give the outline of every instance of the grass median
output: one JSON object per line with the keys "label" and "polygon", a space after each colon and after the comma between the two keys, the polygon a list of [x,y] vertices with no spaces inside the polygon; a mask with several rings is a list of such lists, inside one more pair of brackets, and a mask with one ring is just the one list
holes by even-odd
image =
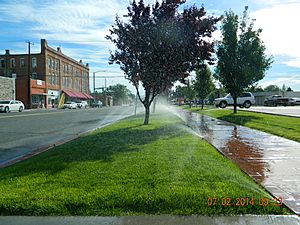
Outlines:
{"label": "grass median", "polygon": [[[188,132],[180,119],[171,115],[156,114],[151,117],[151,124],[147,126],[142,126],[143,116],[127,118],[117,123],[95,131],[83,137],[62,145],[22,162],[0,170],[0,215],[92,215],[111,216],[157,214],[190,215],[195,214],[204,215],[259,214],[285,214],[290,212],[285,208],[273,205],[270,200],[268,205],[262,206],[260,199],[271,198],[264,190],[230,161],[223,157],[211,146],[207,142]],[[249,199],[241,204],[240,198]]]}
{"label": "grass median", "polygon": [[251,128],[259,130],[295,141],[300,142],[300,118],[293,117],[272,115],[261,113],[242,111],[238,111],[235,115],[232,110],[226,109],[220,109],[202,110],[198,107],[190,109],[186,108],[183,109],[189,110],[193,112],[201,113],[212,117],[230,122]]}

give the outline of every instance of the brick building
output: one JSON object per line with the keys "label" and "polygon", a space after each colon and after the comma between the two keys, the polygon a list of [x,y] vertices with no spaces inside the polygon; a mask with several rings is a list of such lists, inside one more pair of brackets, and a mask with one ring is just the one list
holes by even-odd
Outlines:
{"label": "brick building", "polygon": [[28,54],[10,54],[10,50],[5,50],[5,55],[0,55],[0,76],[16,78],[16,99],[21,100],[25,104],[27,108],[33,108],[44,107],[48,108],[55,107],[65,99],[79,100],[87,100],[92,98],[89,89],[89,64],[83,64],[81,60],[79,62],[63,54],[60,48],[54,49],[49,47],[46,40],[42,38],[41,43],[41,52],[39,53],[30,54],[30,62]]}

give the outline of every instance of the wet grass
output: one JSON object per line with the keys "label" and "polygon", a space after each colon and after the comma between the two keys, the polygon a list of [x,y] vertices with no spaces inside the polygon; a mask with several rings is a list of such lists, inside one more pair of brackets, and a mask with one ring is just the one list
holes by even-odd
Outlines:
{"label": "wet grass", "polygon": [[291,117],[285,116],[279,116],[260,113],[253,112],[239,111],[235,115],[231,110],[217,109],[215,110],[203,111],[199,112],[209,116],[230,122],[241,125],[251,128],[259,130],[295,141],[300,142],[300,118]]}
{"label": "wet grass", "polygon": [[[207,215],[252,214],[285,214],[289,212],[286,208],[272,205],[271,200],[267,206],[259,205],[259,199],[270,197],[264,190],[230,161],[223,157],[211,146],[205,141],[181,129],[182,121],[171,115],[152,115],[150,126],[142,126],[143,117],[131,117],[48,151],[25,161],[0,170],[0,215],[93,215],[110,216],[156,214],[192,215],[192,214]],[[243,205],[237,206],[238,198],[253,198],[253,206],[249,201]]]}

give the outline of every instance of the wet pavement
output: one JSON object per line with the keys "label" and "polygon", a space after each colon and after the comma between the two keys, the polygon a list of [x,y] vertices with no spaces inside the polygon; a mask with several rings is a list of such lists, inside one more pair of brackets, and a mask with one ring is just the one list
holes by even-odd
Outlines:
{"label": "wet pavement", "polygon": [[178,109],[178,114],[189,126],[226,156],[236,163],[241,169],[263,186],[276,198],[282,198],[283,203],[300,216],[300,143],[252,129],[227,122],[206,116],[181,110]]}
{"label": "wet pavement", "polygon": [[178,225],[176,224],[185,225],[257,225],[300,225],[300,218],[296,216],[254,216],[250,215],[240,216],[216,216],[212,217],[206,216],[175,216],[161,215],[159,216],[135,216],[113,217],[43,217],[37,217],[15,216],[0,217],[0,225],[30,225],[34,224],[53,225]]}

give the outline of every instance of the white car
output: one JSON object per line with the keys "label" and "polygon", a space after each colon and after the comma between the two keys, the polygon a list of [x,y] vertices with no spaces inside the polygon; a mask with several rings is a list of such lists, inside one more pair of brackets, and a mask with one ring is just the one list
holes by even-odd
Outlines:
{"label": "white car", "polygon": [[77,103],[76,101],[78,108],[88,108],[88,102],[86,101],[78,101]]}
{"label": "white car", "polygon": [[[237,105],[242,108],[244,107],[246,108],[250,108],[251,106],[251,105],[255,104],[255,99],[252,93],[248,92],[243,92],[242,95],[237,98]],[[216,107],[224,108],[228,105],[232,105],[234,104],[233,99],[231,95],[232,94],[227,94],[226,96],[222,98],[218,98],[214,100],[214,105],[216,105]]]}
{"label": "white car", "polygon": [[65,108],[72,109],[77,109],[77,107],[78,107],[76,102],[67,101],[64,105],[63,108],[64,108],[67,109]]}
{"label": "white car", "polygon": [[24,104],[21,101],[17,100],[0,100],[0,110],[1,112],[5,112],[7,113],[13,111],[17,111],[22,112],[25,108]]}

